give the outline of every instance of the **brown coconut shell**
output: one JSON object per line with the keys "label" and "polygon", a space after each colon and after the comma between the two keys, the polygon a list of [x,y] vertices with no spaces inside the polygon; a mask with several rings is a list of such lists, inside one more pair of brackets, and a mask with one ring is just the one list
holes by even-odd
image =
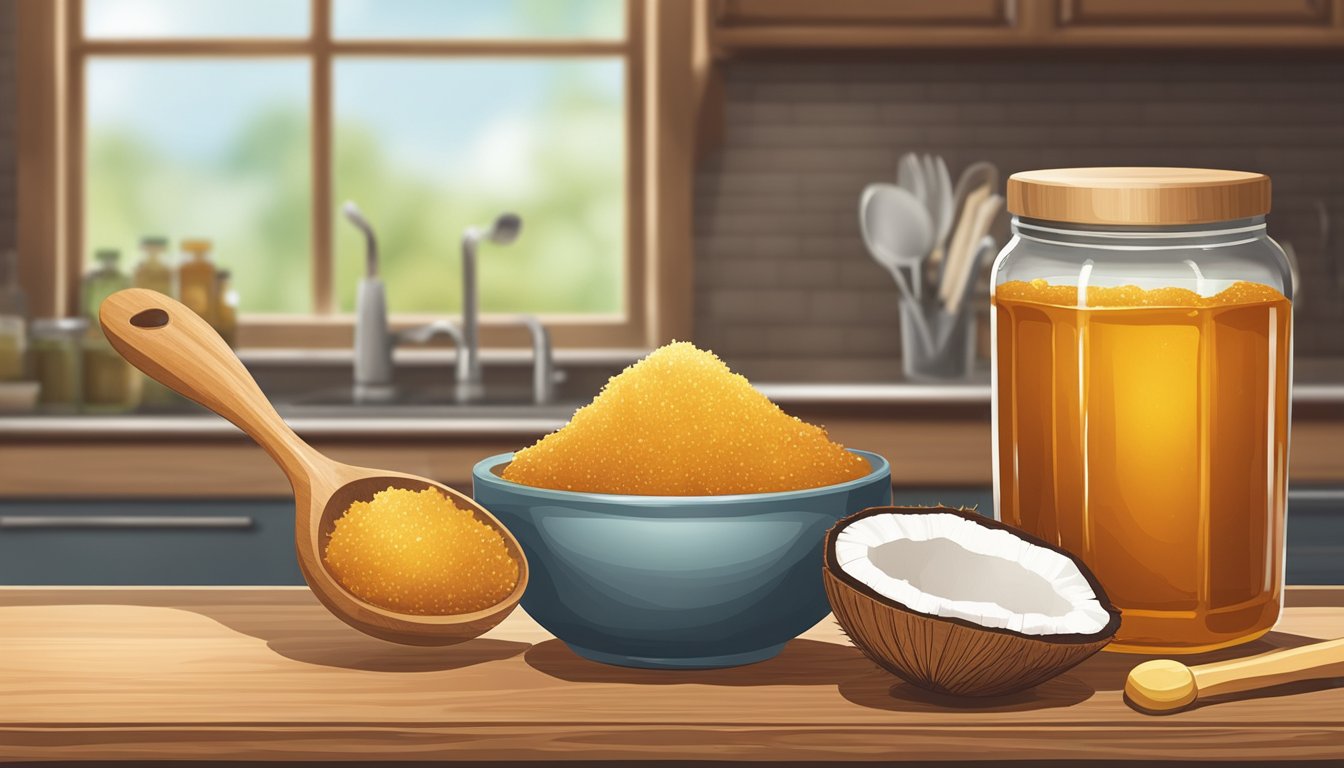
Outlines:
{"label": "brown coconut shell", "polygon": [[[1062,549],[970,510],[939,507],[873,507],[843,518],[826,534],[825,545],[824,584],[834,615],[853,643],[879,666],[913,685],[941,694],[977,697],[1007,695],[1034,687],[1075,666],[1108,644],[1120,625],[1120,612],[1112,605],[1093,573],[1080,561]],[[1066,555],[1076,564],[1110,618],[1105,627],[1095,634],[1029,635],[1002,628],[985,627],[960,618],[935,616],[918,612],[880,594],[841,569],[835,557],[836,538],[849,524],[867,517],[889,513],[910,514],[950,513],[988,528],[1005,530],[1032,544]]]}

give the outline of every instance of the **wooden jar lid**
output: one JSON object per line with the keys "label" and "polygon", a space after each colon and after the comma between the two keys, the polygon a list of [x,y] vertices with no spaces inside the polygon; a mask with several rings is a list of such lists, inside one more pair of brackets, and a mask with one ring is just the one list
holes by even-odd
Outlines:
{"label": "wooden jar lid", "polygon": [[1205,169],[1150,167],[1098,167],[1039,170],[1014,173],[1007,181],[1007,208],[1013,214],[1028,218],[1083,224],[1164,226],[1209,223],[1264,215],[1270,211],[1271,185],[1269,177],[1258,173]]}

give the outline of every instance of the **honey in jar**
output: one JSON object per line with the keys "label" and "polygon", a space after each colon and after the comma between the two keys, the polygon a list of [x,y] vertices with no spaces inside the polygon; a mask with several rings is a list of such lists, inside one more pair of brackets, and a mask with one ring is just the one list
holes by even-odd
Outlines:
{"label": "honey in jar", "polygon": [[1291,287],[1282,253],[1264,231],[1270,181],[1256,174],[1178,169],[1077,169],[1017,174],[1009,183],[1015,237],[996,263],[993,299],[996,508],[1002,520],[1070,550],[1087,563],[1123,616],[1113,650],[1172,653],[1202,651],[1252,640],[1272,628],[1281,608],[1291,359]]}

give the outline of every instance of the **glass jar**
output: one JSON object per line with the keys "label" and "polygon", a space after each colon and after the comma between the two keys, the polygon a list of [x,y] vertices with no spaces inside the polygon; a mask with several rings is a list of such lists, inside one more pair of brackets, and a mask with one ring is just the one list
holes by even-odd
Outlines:
{"label": "glass jar", "polygon": [[[132,274],[133,286],[156,291],[170,297],[177,297],[177,272],[166,253],[169,245],[168,238],[161,236],[144,236],[140,242],[142,258]],[[144,374],[140,374],[141,382],[141,404],[152,410],[174,408],[181,403],[180,396],[169,388]]]}
{"label": "glass jar", "polygon": [[83,314],[92,324],[97,325],[99,308],[103,300],[113,293],[131,286],[130,278],[120,270],[120,251],[113,249],[100,249],[94,254],[99,266],[85,275],[82,285],[82,303]]}
{"label": "glass jar", "polygon": [[46,412],[73,413],[81,408],[83,383],[81,343],[88,328],[88,320],[82,318],[38,319],[31,324],[31,345],[34,374],[40,384],[39,409]]}
{"label": "glass jar", "polygon": [[153,290],[174,298],[177,296],[177,274],[164,255],[168,247],[168,239],[161,236],[146,236],[141,239],[140,246],[143,255],[133,274],[133,283],[135,287]]}
{"label": "glass jar", "polygon": [[83,411],[87,413],[112,414],[126,413],[134,410],[140,405],[143,376],[111,346],[100,327],[92,326],[84,335],[82,349]]}
{"label": "glass jar", "polygon": [[218,273],[218,286],[217,311],[215,329],[225,341],[231,349],[237,347],[238,313],[239,296],[232,284],[231,271],[220,269]]}
{"label": "glass jar", "polygon": [[189,255],[182,260],[178,268],[178,288],[181,302],[213,326],[217,322],[218,278],[216,268],[209,257],[212,246],[211,240],[201,239],[188,239],[181,242],[181,249]]}
{"label": "glass jar", "polygon": [[27,307],[26,296],[18,280],[17,252],[11,249],[0,253],[0,382],[16,381],[26,378],[27,339]]}
{"label": "glass jar", "polygon": [[1155,168],[1092,168],[1015,173],[1007,183],[1013,238],[998,256],[992,273],[993,399],[995,503],[1000,519],[1077,554],[1090,566],[1123,617],[1112,650],[1169,653],[1197,652],[1249,641],[1270,630],[1281,611],[1291,363],[1291,278],[1285,254],[1266,232],[1264,217],[1270,206],[1270,181],[1263,175],[1237,172]]}

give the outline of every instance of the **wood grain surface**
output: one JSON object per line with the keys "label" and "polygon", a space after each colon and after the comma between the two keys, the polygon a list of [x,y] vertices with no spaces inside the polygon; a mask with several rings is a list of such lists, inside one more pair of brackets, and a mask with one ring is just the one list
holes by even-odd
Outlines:
{"label": "wood grain surface", "polygon": [[[582,660],[519,611],[482,638],[445,649],[402,647],[363,636],[326,613],[306,589],[6,588],[0,599],[0,761],[173,759],[250,760],[742,760],[767,761],[1116,759],[1121,760],[1339,760],[1344,751],[1344,680],[1298,683],[1254,696],[1221,697],[1162,718],[1129,709],[1121,695],[1126,673],[1144,657],[1102,653],[1031,692],[969,704],[926,694],[881,671],[850,647],[829,618],[792,643],[774,661],[719,671],[646,671],[610,667]],[[1344,588],[1294,588],[1276,631],[1245,647],[1184,659],[1190,663],[1232,658],[1344,634]]]}
{"label": "wood grain surface", "polygon": [[1270,178],[1260,173],[1203,169],[1126,167],[1122,168],[1069,168],[1018,172],[1009,177],[1007,184],[1007,209],[1015,215],[1048,221],[1103,225],[1170,226],[1232,221],[1267,214],[1271,206]]}

